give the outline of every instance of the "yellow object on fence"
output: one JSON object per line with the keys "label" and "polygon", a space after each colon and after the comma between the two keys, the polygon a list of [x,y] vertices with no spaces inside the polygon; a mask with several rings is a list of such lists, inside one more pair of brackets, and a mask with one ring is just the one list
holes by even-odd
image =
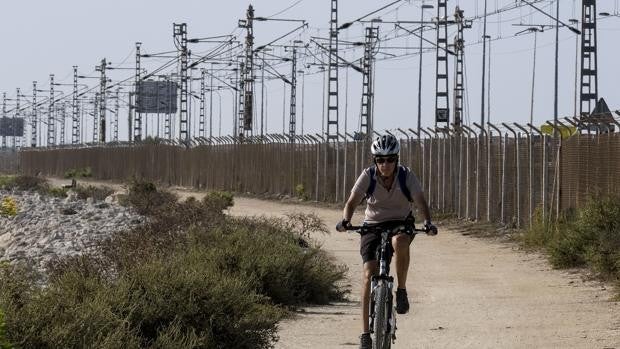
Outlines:
{"label": "yellow object on fence", "polygon": [[[565,126],[559,125],[556,127],[560,130],[560,134],[562,139],[566,139],[577,133],[578,129],[574,126]],[[543,124],[541,127],[541,132],[545,134],[552,135],[554,134],[554,129],[551,125],[547,124]]]}
{"label": "yellow object on fence", "polygon": [[17,215],[18,209],[17,210],[17,205],[15,201],[12,197],[8,196],[7,196],[2,199],[2,201],[0,204],[0,215],[7,216],[13,216]]}

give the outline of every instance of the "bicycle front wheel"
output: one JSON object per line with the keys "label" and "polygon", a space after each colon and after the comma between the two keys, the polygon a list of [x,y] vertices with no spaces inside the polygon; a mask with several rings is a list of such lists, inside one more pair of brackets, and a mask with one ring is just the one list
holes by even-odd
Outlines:
{"label": "bicycle front wheel", "polygon": [[374,305],[374,327],[373,325],[374,339],[373,344],[375,349],[389,349],[391,346],[391,341],[390,334],[388,330],[389,313],[389,309],[388,305],[389,301],[389,290],[387,285],[385,282],[381,281],[377,286],[375,290]]}

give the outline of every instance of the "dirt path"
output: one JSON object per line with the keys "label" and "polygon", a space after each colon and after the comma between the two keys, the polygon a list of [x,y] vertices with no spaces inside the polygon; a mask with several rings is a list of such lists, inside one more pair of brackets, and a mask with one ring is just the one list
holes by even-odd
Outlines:
{"label": "dirt path", "polygon": [[[612,293],[599,283],[583,282],[579,274],[553,270],[542,257],[513,250],[510,245],[463,236],[456,231],[443,230],[440,225],[440,234],[436,237],[419,236],[413,244],[412,265],[407,287],[412,301],[412,311],[407,315],[398,317],[397,348],[620,348],[620,302],[609,302]],[[320,348],[357,348],[360,326],[359,303],[359,284],[361,265],[357,235],[334,232],[330,235],[319,238],[325,249],[334,254],[338,261],[349,266],[348,280],[352,288],[349,302],[326,306],[305,308],[295,319],[284,321],[280,327],[278,349]],[[280,203],[235,197],[235,205],[230,212],[236,215],[280,215],[292,211],[315,212],[330,226],[337,222],[341,214],[338,210]],[[182,197],[196,193],[181,191]]]}

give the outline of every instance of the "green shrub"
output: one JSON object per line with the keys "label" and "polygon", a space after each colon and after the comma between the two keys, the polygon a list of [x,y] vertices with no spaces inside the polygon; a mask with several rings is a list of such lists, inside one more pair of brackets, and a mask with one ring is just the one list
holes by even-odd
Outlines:
{"label": "green shrub", "polygon": [[47,187],[46,189],[42,190],[42,193],[51,196],[56,197],[63,198],[67,197],[68,188],[56,187]]}
{"label": "green shrub", "polygon": [[48,187],[48,183],[46,179],[40,177],[25,175],[21,175],[16,177],[15,177],[10,189],[16,189],[24,191],[45,191]]}
{"label": "green shrub", "polygon": [[225,191],[212,191],[207,193],[203,199],[203,203],[204,202],[212,207],[217,210],[221,210],[226,209],[234,205],[234,198],[232,193]]}
{"label": "green shrub", "polygon": [[84,167],[86,168],[82,168],[74,169],[74,168],[66,170],[64,174],[64,178],[83,178],[92,177],[92,171],[90,167]]}
{"label": "green shrub", "polygon": [[305,201],[309,200],[309,196],[306,192],[305,188],[303,184],[297,184],[295,187],[295,193],[298,198]]}
{"label": "green shrub", "polygon": [[15,176],[6,176],[2,175],[4,176],[0,176],[0,189],[5,190],[12,188],[14,186]]}
{"label": "green shrub", "polygon": [[114,189],[107,186],[100,186],[86,185],[88,186],[77,185],[77,187],[72,189],[76,193],[78,198],[84,200],[90,197],[97,201],[102,201],[106,198],[114,193]]}
{"label": "green shrub", "polygon": [[139,179],[136,179],[130,184],[126,200],[129,205],[136,209],[139,214],[144,215],[151,215],[153,214],[167,205],[173,204],[177,201],[177,197],[172,193],[157,189],[155,185],[151,182]]}

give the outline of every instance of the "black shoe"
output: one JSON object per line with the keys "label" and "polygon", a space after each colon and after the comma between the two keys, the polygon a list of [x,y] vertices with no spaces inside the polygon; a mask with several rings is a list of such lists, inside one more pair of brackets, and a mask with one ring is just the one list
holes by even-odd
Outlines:
{"label": "black shoe", "polygon": [[372,349],[372,339],[370,335],[370,333],[363,333],[360,337],[360,349]]}
{"label": "black shoe", "polygon": [[406,289],[397,288],[396,295],[396,312],[399,314],[404,314],[408,313],[410,307],[409,302],[407,297],[407,293]]}

